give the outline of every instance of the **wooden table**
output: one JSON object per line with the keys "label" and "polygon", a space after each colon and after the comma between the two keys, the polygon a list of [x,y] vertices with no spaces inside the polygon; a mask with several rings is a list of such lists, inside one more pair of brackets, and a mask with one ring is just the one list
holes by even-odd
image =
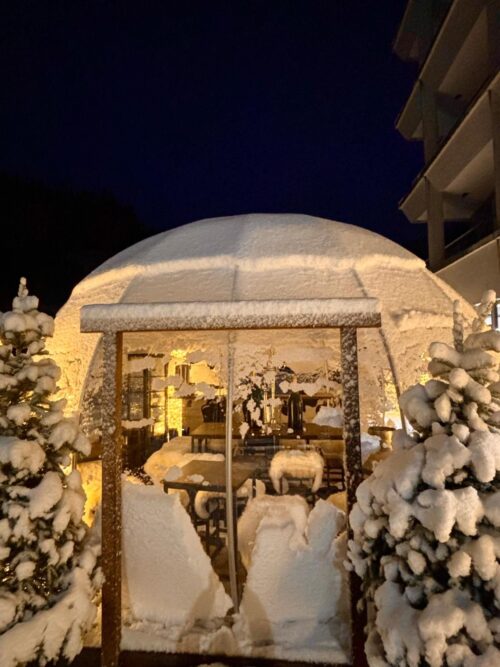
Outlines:
{"label": "wooden table", "polygon": [[[307,423],[301,433],[288,433],[288,427],[283,423],[278,430],[274,430],[269,434],[269,438],[274,438],[278,447],[281,439],[291,440],[295,439],[300,440],[305,440],[307,444],[315,440],[340,440],[343,436],[343,429],[335,427],[323,426],[312,423]],[[225,423],[220,423],[204,422],[191,432],[191,451],[205,451],[208,442],[213,439],[221,440],[225,440]],[[239,429],[233,429],[233,440],[240,440],[242,439]],[[246,436],[245,441],[251,442],[251,437]],[[264,438],[267,436],[263,435],[258,437]]]}
{"label": "wooden table", "polygon": [[343,437],[343,429],[339,427],[333,427],[320,425],[313,423],[305,423],[303,432],[298,434],[287,434],[285,425],[280,433],[280,437],[286,439],[291,439],[296,438],[305,440],[308,445],[310,441],[319,440],[341,440]]}
{"label": "wooden table", "polygon": [[[226,493],[225,461],[200,461],[194,460],[182,467],[182,475],[173,481],[164,480],[163,485],[166,493],[170,489],[181,489],[187,492],[189,499],[188,510],[195,526],[196,524],[195,501],[196,494],[200,491]],[[234,459],[232,466],[231,492],[233,496],[235,551],[237,555],[237,514],[236,510],[237,492],[248,479],[253,479],[253,491],[255,495],[255,477],[258,470],[258,464],[247,460],[240,460]],[[193,475],[199,475],[204,479],[192,480]]]}
{"label": "wooden table", "polygon": [[[225,440],[226,431],[225,430],[225,423],[221,422],[204,422],[193,430],[191,432],[191,452],[204,452],[209,441],[213,439],[221,439]],[[233,440],[241,440],[241,435],[238,429],[233,429],[233,433],[232,436]]]}

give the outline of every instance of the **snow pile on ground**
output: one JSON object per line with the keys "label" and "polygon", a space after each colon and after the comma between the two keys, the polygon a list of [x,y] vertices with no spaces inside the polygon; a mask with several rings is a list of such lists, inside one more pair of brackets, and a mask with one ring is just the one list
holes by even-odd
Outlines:
{"label": "snow pile on ground", "polygon": [[224,617],[232,604],[214,570],[188,515],[184,509],[177,494],[168,495],[156,487],[124,482],[123,487],[123,559],[124,593],[133,621],[150,621],[172,629],[180,635],[196,623],[204,624]]}
{"label": "snow pile on ground", "polygon": [[339,428],[343,426],[343,413],[341,409],[333,407],[327,406],[321,406],[312,421],[314,423],[322,426],[326,426],[335,427]]}
{"label": "snow pile on ground", "polygon": [[365,596],[372,604],[367,654],[372,667],[404,665],[419,667],[424,663],[430,667],[478,667],[500,665],[500,434],[496,426],[500,406],[496,357],[488,352],[500,350],[500,332],[481,331],[481,322],[473,322],[473,334],[464,340],[461,315],[456,311],[454,328],[455,348],[438,342],[431,345],[430,373],[435,377],[425,384],[412,387],[401,396],[401,404],[415,431],[412,438],[400,431],[395,434],[393,454],[376,467],[372,475],[358,487],[356,504],[349,516],[354,538],[350,545],[350,558],[357,573],[362,577]]}
{"label": "snow pile on ground", "polygon": [[269,476],[277,493],[281,493],[282,483],[282,478],[290,477],[305,480],[311,480],[311,488],[314,493],[320,488],[322,480],[324,461],[320,454],[314,450],[297,450],[287,449],[279,451],[274,455],[269,468]]}
{"label": "snow pile on ground", "polygon": [[168,496],[155,487],[124,482],[124,621],[122,629],[122,649],[177,653],[241,656],[340,664],[348,661],[349,647],[348,594],[343,563],[345,556],[345,533],[335,538],[344,521],[344,515],[321,501],[311,513],[307,504],[300,496],[260,497],[252,500],[238,523],[239,544],[242,556],[249,570],[249,577],[242,603],[241,613],[233,625],[222,618],[233,604],[223,591],[188,517],[176,495]]}
{"label": "snow pile on ground", "polygon": [[342,637],[341,596],[345,594],[343,569],[341,563],[342,542],[335,539],[344,522],[344,514],[328,503],[320,500],[310,513],[303,498],[283,496],[278,498],[264,497],[250,500],[240,522],[239,533],[240,550],[248,568],[248,573],[239,614],[234,630],[240,642],[256,646],[268,643],[289,647],[339,648],[339,641]]}

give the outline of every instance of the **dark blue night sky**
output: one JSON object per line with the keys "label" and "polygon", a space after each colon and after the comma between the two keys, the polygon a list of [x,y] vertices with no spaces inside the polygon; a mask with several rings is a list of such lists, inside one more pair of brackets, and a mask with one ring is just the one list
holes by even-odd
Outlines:
{"label": "dark blue night sky", "polygon": [[415,76],[415,66],[400,62],[390,49],[407,0],[265,0],[130,2],[40,1],[11,3],[1,22],[4,78],[0,120],[3,135],[0,169],[52,185],[112,192],[119,201],[132,205],[141,220],[161,231],[199,218],[250,212],[301,212],[363,225],[408,245],[426,230],[410,225],[396,207],[399,198],[406,193],[421,164],[421,145],[406,143],[394,128],[394,121],[409,92]]}

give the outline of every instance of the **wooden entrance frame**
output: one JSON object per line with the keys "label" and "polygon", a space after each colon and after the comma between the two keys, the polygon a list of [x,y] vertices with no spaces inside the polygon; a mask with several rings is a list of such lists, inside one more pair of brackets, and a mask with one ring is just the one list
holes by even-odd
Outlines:
{"label": "wooden entrance frame", "polygon": [[[119,667],[121,635],[121,550],[122,516],[121,493],[122,452],[121,414],[123,334],[128,332],[219,331],[234,331],[276,329],[340,329],[344,420],[345,464],[348,517],[355,500],[356,488],[362,480],[357,339],[357,328],[380,328],[381,318],[377,300],[368,298],[268,301],[254,301],[87,305],[81,309],[81,331],[85,333],[102,333],[103,356],[102,415],[102,566],[105,579],[102,594],[102,614],[101,663],[103,667]],[[351,665],[362,667],[367,664],[364,649],[364,617],[356,608],[360,595],[360,581],[352,571],[350,577],[350,596],[352,646]]]}

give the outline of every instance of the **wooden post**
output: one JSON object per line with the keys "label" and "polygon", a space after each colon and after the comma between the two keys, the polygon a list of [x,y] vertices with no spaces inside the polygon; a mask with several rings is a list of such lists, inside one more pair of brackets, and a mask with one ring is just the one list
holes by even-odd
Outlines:
{"label": "wooden post", "polygon": [[225,467],[226,501],[227,550],[230,587],[231,596],[235,612],[239,613],[239,602],[237,572],[237,559],[238,557],[236,545],[237,541],[236,494],[233,495],[232,482],[232,438],[234,371],[234,349],[233,342],[229,341],[228,357],[227,390],[225,436],[226,434]]}
{"label": "wooden post", "polygon": [[[344,424],[344,440],[345,444],[344,461],[346,484],[348,519],[356,498],[356,490],[363,478],[361,451],[361,436],[359,402],[359,386],[357,344],[357,330],[353,327],[341,327],[341,357]],[[366,621],[366,610],[360,612],[357,607],[358,602],[361,598],[361,579],[352,571],[350,575],[351,638],[352,644],[352,664],[358,667],[364,667],[368,665],[364,648],[365,639],[364,628]],[[349,525],[348,536],[352,540],[352,531]]]}
{"label": "wooden post", "polygon": [[102,667],[118,667],[119,661],[121,634],[121,518],[122,512],[121,497],[122,449],[121,422],[122,346],[123,333],[103,333],[103,350],[104,367],[102,392],[103,403],[102,424],[102,566],[105,579],[102,592],[102,640],[101,661]]}
{"label": "wooden post", "polygon": [[343,398],[345,457],[347,492],[347,506],[349,513],[356,500],[356,489],[363,479],[361,457],[361,436],[359,406],[359,388],[357,346],[357,332],[355,327],[341,327],[341,355]]}

